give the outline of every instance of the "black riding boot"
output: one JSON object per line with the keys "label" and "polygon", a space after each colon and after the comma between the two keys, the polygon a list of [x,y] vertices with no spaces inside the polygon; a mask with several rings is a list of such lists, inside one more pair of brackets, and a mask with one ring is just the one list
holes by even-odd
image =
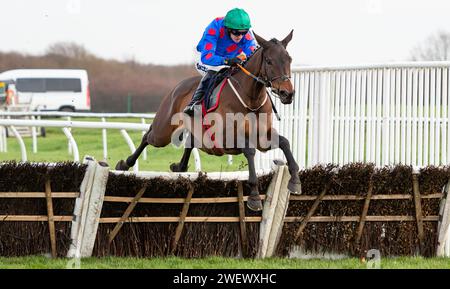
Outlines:
{"label": "black riding boot", "polygon": [[209,70],[206,75],[202,78],[199,85],[197,89],[193,95],[191,102],[187,105],[183,112],[191,116],[195,115],[194,114],[194,106],[200,103],[211,84],[211,83],[214,79],[217,72],[212,70]]}

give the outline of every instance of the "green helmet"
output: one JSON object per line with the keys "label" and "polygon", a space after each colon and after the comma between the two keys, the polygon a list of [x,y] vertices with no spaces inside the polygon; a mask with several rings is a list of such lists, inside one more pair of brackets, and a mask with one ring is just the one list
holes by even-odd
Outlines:
{"label": "green helmet", "polygon": [[234,29],[239,29],[246,30],[250,29],[251,26],[250,19],[249,15],[242,9],[236,8],[234,8],[227,13],[224,19],[224,24],[227,28]]}

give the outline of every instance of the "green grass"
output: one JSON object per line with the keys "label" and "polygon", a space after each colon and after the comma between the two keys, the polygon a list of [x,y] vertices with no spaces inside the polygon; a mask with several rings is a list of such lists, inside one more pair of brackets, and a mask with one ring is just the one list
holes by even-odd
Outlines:
{"label": "green grass", "polygon": [[[103,258],[91,258],[81,259],[80,264],[80,269],[103,269],[110,268],[115,269],[119,268],[130,269],[225,269],[364,269],[368,268],[367,264],[355,258],[348,258],[337,260],[314,259],[306,260],[281,258],[259,259],[241,259],[214,257],[194,259],[187,259],[174,257],[160,258],[130,258],[107,257]],[[62,258],[52,259],[42,256],[33,256],[31,257],[9,258],[0,258],[0,268],[9,269],[58,269],[73,268],[74,260]],[[450,258],[400,257],[398,258],[381,258],[380,269],[450,269]]]}
{"label": "green grass", "polygon": [[[73,156],[68,153],[67,139],[60,128],[46,128],[46,137],[38,137],[38,153],[33,155],[32,148],[32,141],[30,137],[23,138],[27,149],[28,161],[51,162],[73,160]],[[148,159],[144,160],[142,154],[139,160],[139,169],[149,171],[169,171],[169,165],[180,161],[183,153],[183,149],[169,145],[164,148],[156,148],[149,146],[147,148]],[[73,128],[72,133],[77,143],[81,159],[86,155],[90,155],[94,157],[98,160],[103,160],[102,132],[101,129],[83,129]],[[247,170],[247,161],[243,155],[233,156],[233,164],[228,166],[227,156],[218,157],[209,155],[200,151],[201,162],[203,171],[232,171]],[[107,144],[108,150],[108,155],[107,162],[113,170],[116,163],[121,159],[126,159],[131,153],[126,142],[118,130],[107,130],[107,136],[108,140]],[[8,153],[0,153],[0,161],[11,160],[21,160],[21,155],[20,148],[17,141],[14,137],[8,137]],[[139,145],[143,133],[130,131],[128,132],[136,147]],[[140,119],[108,119],[109,122],[140,122]],[[191,155],[189,171],[195,171],[193,156]],[[72,119],[78,121],[98,121],[98,119],[87,118],[79,119]]]}

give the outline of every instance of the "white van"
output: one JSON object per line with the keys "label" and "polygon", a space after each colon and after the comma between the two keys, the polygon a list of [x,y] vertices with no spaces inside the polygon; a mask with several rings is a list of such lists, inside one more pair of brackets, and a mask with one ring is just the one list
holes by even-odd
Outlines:
{"label": "white van", "polygon": [[13,81],[16,87],[18,104],[29,104],[32,110],[53,111],[88,111],[91,109],[88,76],[86,70],[70,69],[17,69],[6,71],[0,74],[0,80],[6,80]]}

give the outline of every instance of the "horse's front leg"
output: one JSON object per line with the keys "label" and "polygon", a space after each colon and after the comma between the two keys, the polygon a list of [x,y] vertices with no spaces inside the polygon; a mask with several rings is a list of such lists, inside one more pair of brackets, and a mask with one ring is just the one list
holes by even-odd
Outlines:
{"label": "horse's front leg", "polygon": [[256,211],[262,211],[262,204],[261,199],[259,195],[258,188],[258,179],[256,173],[255,165],[254,160],[256,149],[247,147],[242,150],[248,162],[249,176],[248,183],[251,189],[250,195],[247,201],[247,205],[251,210]]}
{"label": "horse's front leg", "polygon": [[279,147],[283,152],[286,158],[288,167],[291,177],[288,183],[288,189],[291,193],[296,194],[301,194],[301,185],[299,175],[299,167],[294,158],[290,148],[290,144],[289,142],[284,136],[278,135],[279,139],[279,144],[278,142]]}

